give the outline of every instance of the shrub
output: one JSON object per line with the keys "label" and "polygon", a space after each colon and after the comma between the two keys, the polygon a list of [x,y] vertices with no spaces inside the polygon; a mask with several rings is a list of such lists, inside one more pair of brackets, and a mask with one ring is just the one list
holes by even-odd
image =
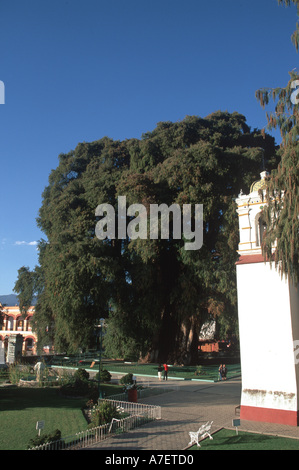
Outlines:
{"label": "shrub", "polygon": [[0,368],[0,381],[8,381],[9,379],[9,375],[8,368]]}
{"label": "shrub", "polygon": [[66,396],[78,397],[81,396],[92,396],[94,392],[97,388],[97,386],[87,380],[82,380],[78,378],[73,377],[70,381],[62,385],[60,389],[61,393]]}
{"label": "shrub", "polygon": [[84,369],[77,369],[74,375],[75,380],[79,379],[80,380],[84,381],[89,379],[89,373]]}
{"label": "shrub", "polygon": [[[111,380],[111,376],[110,372],[104,369],[101,369],[100,374],[100,381],[103,382],[110,382]],[[98,381],[99,379],[99,371],[94,378]]]}
{"label": "shrub", "polygon": [[127,374],[120,379],[120,384],[126,385],[131,384],[133,384],[133,374],[131,373],[129,373]]}
{"label": "shrub", "polygon": [[28,449],[32,449],[30,448],[38,446],[40,445],[57,441],[61,439],[61,431],[57,429],[55,431],[49,434],[45,434],[41,436],[37,436],[36,438],[30,440],[28,445],[27,448]]}
{"label": "shrub", "polygon": [[16,365],[13,364],[9,366],[9,379],[12,384],[17,384],[19,381],[21,377],[21,373],[19,369]]}
{"label": "shrub", "polygon": [[194,373],[196,375],[206,375],[206,373],[203,366],[201,365],[197,366],[197,367]]}
{"label": "shrub", "polygon": [[106,401],[102,401],[99,405],[95,406],[93,410],[92,411],[91,422],[89,425],[90,428],[96,427],[107,423],[111,422],[113,418],[119,418],[119,413],[114,405],[110,402]]}

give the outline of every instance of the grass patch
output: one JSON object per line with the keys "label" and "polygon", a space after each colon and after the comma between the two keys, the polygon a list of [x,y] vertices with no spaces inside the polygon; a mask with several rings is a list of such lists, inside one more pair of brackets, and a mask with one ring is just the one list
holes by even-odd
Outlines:
{"label": "grass patch", "polygon": [[188,450],[263,450],[299,450],[299,440],[295,439],[287,438],[276,436],[239,431],[237,436],[236,431],[225,429],[223,429],[212,435],[213,441],[208,438],[200,442],[201,447],[193,446]]}
{"label": "grass patch", "polygon": [[[224,360],[220,357],[218,358],[219,363],[215,365],[177,366],[170,365],[169,368],[168,377],[177,379],[186,380],[196,379],[199,380],[218,381],[219,375],[218,371],[220,363]],[[132,361],[133,362],[126,362],[122,360],[112,360],[108,358],[102,358],[102,367],[110,372],[120,373],[125,375],[130,372],[137,375],[141,375],[157,377],[158,373],[157,369],[160,364],[145,364]],[[56,357],[51,358],[49,365],[55,366],[62,366],[66,368],[83,368],[92,371],[98,371],[99,363],[99,358],[97,353],[93,354],[89,353],[78,356]],[[236,364],[226,364],[228,371],[227,378],[239,377],[241,374],[240,362]]]}
{"label": "grass patch", "polygon": [[[219,374],[218,370],[220,365],[204,365],[200,366],[169,366],[168,378],[172,378],[184,380],[202,380],[217,381]],[[103,364],[103,368],[111,372],[123,373],[124,375],[130,372],[137,375],[141,375],[157,377],[158,373],[157,369],[159,364],[149,364],[127,363],[115,361],[105,361]],[[241,375],[241,369],[240,364],[233,364],[227,366],[228,371],[227,378],[237,377]],[[77,365],[89,371],[90,361],[83,361]],[[97,364],[92,368],[96,370]],[[198,371],[200,367],[200,374],[196,374]]]}
{"label": "grass patch", "polygon": [[[62,438],[66,438],[86,429],[88,425],[81,410],[86,404],[87,398],[65,398],[57,393],[57,389],[52,387],[38,388],[6,387],[0,389],[0,450],[25,450],[30,440],[36,437],[37,433],[36,428],[36,421],[45,420],[45,428],[40,433],[48,434],[57,429],[61,430]],[[106,396],[113,394],[119,393],[120,387],[101,384]]]}

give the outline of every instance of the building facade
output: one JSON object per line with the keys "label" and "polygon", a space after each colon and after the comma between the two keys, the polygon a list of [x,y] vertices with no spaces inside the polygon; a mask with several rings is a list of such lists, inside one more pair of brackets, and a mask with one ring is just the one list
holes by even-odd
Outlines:
{"label": "building facade", "polygon": [[5,351],[7,351],[8,345],[9,336],[22,335],[23,339],[22,351],[22,355],[31,355],[36,354],[37,337],[32,328],[32,321],[34,314],[34,307],[32,306],[29,308],[25,317],[22,316],[20,312],[19,308],[16,304],[16,306],[3,306],[3,322],[2,326],[0,330],[0,341],[2,341]]}

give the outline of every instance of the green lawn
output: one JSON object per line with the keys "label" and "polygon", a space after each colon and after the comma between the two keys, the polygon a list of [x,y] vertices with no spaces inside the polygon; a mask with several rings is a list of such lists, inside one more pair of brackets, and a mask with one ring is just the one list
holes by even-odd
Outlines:
{"label": "green lawn", "polygon": [[[0,389],[0,450],[25,450],[30,440],[37,436],[36,425],[37,421],[45,421],[45,427],[43,431],[46,435],[58,429],[62,432],[62,438],[71,436],[87,428],[87,423],[82,412],[82,408],[88,399],[82,398],[78,399],[64,398],[57,393],[57,389],[53,387],[45,388],[34,388],[6,387]],[[120,387],[108,385],[102,385],[106,395],[119,393]]]}
{"label": "green lawn", "polygon": [[248,432],[238,431],[238,435],[236,435],[236,431],[225,429],[223,429],[212,435],[213,439],[214,440],[206,439],[200,443],[201,447],[194,446],[188,450],[299,450],[299,440],[295,439],[252,433]]}
{"label": "green lawn", "polygon": [[[219,365],[205,365],[201,367],[201,374],[196,375],[197,366],[170,366],[169,368],[168,377],[171,378],[185,380],[197,380],[218,381],[218,371]],[[158,364],[149,364],[127,363],[120,361],[111,361],[103,360],[103,367],[110,372],[114,372],[126,374],[130,372],[134,374],[157,377],[158,371],[157,373]],[[227,377],[228,379],[240,376],[241,372],[240,364],[227,365],[228,372]],[[92,361],[83,360],[83,361],[77,364],[77,366],[88,370]],[[98,361],[92,368],[96,370],[98,366]]]}

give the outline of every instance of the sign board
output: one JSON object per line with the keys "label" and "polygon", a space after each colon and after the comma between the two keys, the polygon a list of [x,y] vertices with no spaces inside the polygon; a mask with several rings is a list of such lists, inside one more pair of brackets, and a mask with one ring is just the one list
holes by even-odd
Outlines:
{"label": "sign board", "polygon": [[241,422],[240,424],[240,419],[234,419],[232,420],[232,424],[235,428],[236,426],[236,433],[238,436],[238,426],[240,426]]}
{"label": "sign board", "polygon": [[45,425],[45,421],[37,421],[36,426],[36,430],[40,431],[39,432],[39,436],[40,434],[41,429],[44,429]]}

